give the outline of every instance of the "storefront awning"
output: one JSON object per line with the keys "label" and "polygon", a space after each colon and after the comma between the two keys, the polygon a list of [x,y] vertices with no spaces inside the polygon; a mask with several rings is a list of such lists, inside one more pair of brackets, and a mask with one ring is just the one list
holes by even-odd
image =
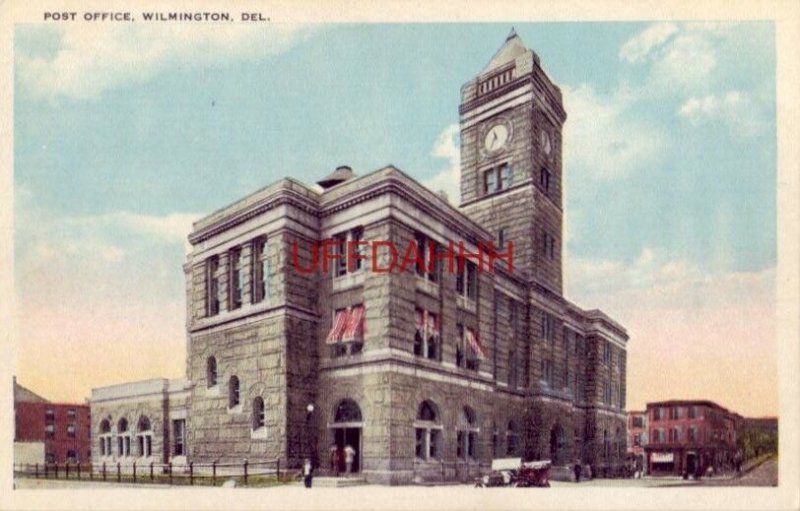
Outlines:
{"label": "storefront awning", "polygon": [[670,463],[674,462],[674,454],[671,452],[662,453],[658,452],[652,452],[650,459],[652,463]]}
{"label": "storefront awning", "polygon": [[340,341],[346,324],[350,315],[347,309],[337,311],[333,321],[332,327],[326,339],[326,344],[334,344]]}
{"label": "storefront awning", "polygon": [[356,339],[362,339],[364,332],[365,307],[362,305],[358,305],[351,308],[341,339],[344,342],[352,341]]}

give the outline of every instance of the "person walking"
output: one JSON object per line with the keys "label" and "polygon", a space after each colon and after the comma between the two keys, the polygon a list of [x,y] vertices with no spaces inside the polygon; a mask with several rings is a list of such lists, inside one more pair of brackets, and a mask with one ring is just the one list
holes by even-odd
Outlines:
{"label": "person walking", "polygon": [[313,467],[310,459],[306,458],[304,461],[302,471],[304,482],[305,488],[312,488],[313,472]]}
{"label": "person walking", "polygon": [[351,445],[347,444],[344,450],[345,456],[346,473],[351,475],[352,471],[352,467],[354,460],[356,452],[354,448]]}
{"label": "person walking", "polygon": [[575,476],[575,482],[578,483],[580,482],[581,470],[581,466],[579,462],[576,462],[573,468]]}
{"label": "person walking", "polygon": [[331,444],[329,451],[330,461],[330,470],[332,475],[339,476],[338,459],[338,448],[335,442]]}

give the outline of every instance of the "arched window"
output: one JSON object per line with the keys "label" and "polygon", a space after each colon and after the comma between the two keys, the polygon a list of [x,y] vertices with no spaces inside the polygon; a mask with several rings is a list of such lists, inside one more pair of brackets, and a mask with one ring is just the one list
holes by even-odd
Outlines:
{"label": "arched window", "polygon": [[153,434],[150,419],[146,416],[141,416],[138,422],[137,429],[137,436],[138,452],[139,456],[147,458],[152,457],[152,442]]}
{"label": "arched window", "polygon": [[465,406],[462,411],[460,418],[456,437],[457,441],[457,457],[463,459],[472,459],[476,458],[477,444],[477,438],[479,430],[475,412],[471,407]]}
{"label": "arched window", "polygon": [[99,428],[99,444],[100,452],[101,456],[112,456],[111,437],[111,425],[109,419],[105,419],[101,421]]}
{"label": "arched window", "polygon": [[217,364],[215,356],[210,356],[207,360],[206,374],[207,378],[207,386],[210,387],[217,385]]}
{"label": "arched window", "polygon": [[351,399],[343,399],[338,405],[335,412],[334,420],[336,423],[357,422],[362,422],[362,414],[359,405]]}
{"label": "arched window", "polygon": [[252,412],[253,428],[255,430],[261,428],[265,426],[265,407],[263,398],[260,396],[256,396],[253,401],[253,408]]}
{"label": "arched window", "polygon": [[508,424],[506,435],[507,447],[506,454],[510,456],[511,455],[517,454],[518,448],[518,439],[519,429],[515,421],[511,420]]}
{"label": "arched window", "polygon": [[234,375],[230,377],[228,388],[229,399],[229,408],[234,408],[240,404],[240,383],[238,377]]}
{"label": "arched window", "polygon": [[424,460],[435,459],[439,457],[442,426],[440,424],[437,406],[433,402],[426,400],[421,403],[418,409],[417,417],[415,422],[416,440],[416,457]]}
{"label": "arched window", "polygon": [[131,438],[128,429],[128,420],[122,417],[118,422],[117,427],[118,449],[117,456],[124,457],[130,456],[130,442]]}

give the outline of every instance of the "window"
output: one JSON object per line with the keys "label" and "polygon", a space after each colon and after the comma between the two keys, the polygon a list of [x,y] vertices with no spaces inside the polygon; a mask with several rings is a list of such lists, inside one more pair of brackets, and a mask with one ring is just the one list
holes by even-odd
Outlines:
{"label": "window", "polygon": [[213,316],[219,313],[219,295],[218,276],[219,260],[218,256],[211,256],[206,262],[206,286],[207,316]]}
{"label": "window", "polygon": [[542,380],[548,384],[551,388],[553,385],[554,373],[553,368],[553,364],[552,360],[548,359],[543,359],[541,363],[542,371]]}
{"label": "window", "polygon": [[186,454],[185,443],[185,419],[172,420],[173,428],[173,454],[176,456],[182,456]]}
{"label": "window", "polygon": [[606,366],[610,367],[612,364],[612,348],[611,344],[606,340],[603,344],[603,361]]}
{"label": "window", "polygon": [[68,409],[67,414],[67,419],[70,421],[75,421],[77,417],[77,414],[75,409]]}
{"label": "window", "polygon": [[417,328],[415,333],[414,342],[414,355],[432,360],[441,360],[441,344],[440,327],[437,314],[428,311],[417,307],[415,310]]}
{"label": "window", "polygon": [[217,385],[218,381],[217,364],[215,356],[210,356],[207,360],[206,374],[207,378],[207,386],[210,387]]}
{"label": "window", "polygon": [[459,295],[473,301],[476,300],[477,294],[477,273],[478,269],[476,264],[471,261],[464,260],[462,265],[460,261],[456,277],[456,290]]}
{"label": "window", "polygon": [[697,431],[695,427],[690,427],[688,430],[688,441],[691,442],[696,442],[697,440]]}
{"label": "window", "polygon": [[118,421],[117,430],[118,449],[117,452],[118,456],[123,457],[130,456],[130,434],[128,430],[128,422],[126,418],[122,418]]}
{"label": "window", "polygon": [[240,404],[240,383],[238,377],[234,375],[230,377],[228,388],[229,392],[229,399],[228,408],[234,408]]}
{"label": "window", "polygon": [[253,421],[253,430],[261,428],[265,426],[265,407],[263,398],[261,396],[257,396],[253,401],[252,419]]}
{"label": "window", "polygon": [[641,445],[641,434],[637,434],[639,433],[633,435],[633,446],[636,447],[640,447]]}
{"label": "window", "polygon": [[99,429],[99,444],[101,456],[112,456],[111,447],[111,428],[109,420],[104,419],[101,423]]}
{"label": "window", "polygon": [[543,191],[548,194],[550,190],[550,183],[551,175],[549,171],[545,168],[541,168],[540,173],[540,186]]}
{"label": "window", "polygon": [[688,409],[688,418],[696,418],[697,416],[697,407],[695,406],[689,406]]}
{"label": "window", "polygon": [[639,416],[634,416],[632,420],[632,424],[634,428],[642,428],[644,425],[643,417]]}
{"label": "window", "polygon": [[228,251],[228,266],[229,270],[228,279],[228,304],[229,310],[235,310],[242,306],[243,282],[241,264],[241,248],[235,248]]}
{"label": "window", "polygon": [[484,355],[482,347],[474,330],[461,324],[457,324],[456,357],[456,366],[478,372],[481,359]]}
{"label": "window", "polygon": [[511,420],[508,424],[506,435],[506,455],[510,456],[514,455],[518,453],[518,439],[519,429],[515,421]]}
{"label": "window", "polygon": [[152,433],[151,422],[149,418],[143,415],[139,420],[137,428],[138,454],[142,457],[148,458],[152,456]]}
{"label": "window", "polygon": [[268,285],[269,279],[269,260],[266,248],[266,237],[261,236],[251,242],[251,301],[253,304],[258,303],[269,297],[269,289]]}
{"label": "window", "polygon": [[484,171],[483,175],[484,183],[484,193],[489,194],[508,189],[513,185],[513,171],[510,163],[506,162],[494,167],[490,168]]}
{"label": "window", "polygon": [[45,420],[47,423],[51,423],[55,421],[55,414],[54,409],[48,408],[45,412]]}
{"label": "window", "polygon": [[441,259],[433,254],[442,254],[446,248],[418,231],[415,235],[415,241],[419,256],[416,266],[417,275],[432,282],[438,282],[439,276]]}
{"label": "window", "polygon": [[611,385],[609,382],[605,382],[604,386],[603,395],[603,402],[608,405],[612,404],[612,396]]}
{"label": "window", "polygon": [[363,268],[364,260],[360,257],[355,257],[358,255],[363,257],[367,254],[368,246],[359,244],[363,242],[364,232],[364,228],[359,226],[350,230],[337,234],[333,236],[334,244],[336,251],[336,267],[334,272],[334,276],[342,276],[348,273],[354,273],[359,271]]}
{"label": "window", "polygon": [[550,259],[555,259],[555,250],[556,240],[554,236],[545,231],[542,231],[541,240],[541,254]]}
{"label": "window", "polygon": [[75,438],[76,436],[76,427],[74,424],[71,424],[67,425],[67,436],[70,438]]}
{"label": "window", "polygon": [[67,463],[76,463],[78,462],[78,458],[77,453],[75,450],[68,450],[67,453]]}
{"label": "window", "polygon": [[325,341],[330,347],[331,358],[335,358],[347,355],[349,346],[350,354],[362,353],[363,347],[363,343],[366,330],[365,320],[366,314],[366,310],[363,304],[357,304],[348,308],[338,309],[334,311],[331,329]]}
{"label": "window", "polygon": [[50,452],[47,452],[45,456],[45,462],[49,464],[52,464],[56,462],[56,458],[54,453]]}
{"label": "window", "polygon": [[465,406],[462,411],[456,436],[457,444],[457,457],[461,459],[475,459],[476,457],[478,428],[476,416],[474,411],[470,406]]}
{"label": "window", "polygon": [[505,245],[505,229],[501,227],[498,231],[497,237],[498,249],[503,249]]}
{"label": "window", "polygon": [[508,359],[508,386],[511,388],[515,388],[518,386],[517,357],[514,351],[510,351]]}
{"label": "window", "polygon": [[555,317],[548,313],[543,311],[542,314],[542,340],[553,343],[555,339]]}
{"label": "window", "polygon": [[439,457],[439,445],[441,437],[441,426],[439,422],[438,414],[436,405],[430,401],[426,400],[421,403],[418,410],[417,419],[415,422],[416,454],[417,458],[424,460],[435,459]]}
{"label": "window", "polygon": [[46,424],[45,427],[46,438],[50,439],[55,438],[55,425],[53,424]]}

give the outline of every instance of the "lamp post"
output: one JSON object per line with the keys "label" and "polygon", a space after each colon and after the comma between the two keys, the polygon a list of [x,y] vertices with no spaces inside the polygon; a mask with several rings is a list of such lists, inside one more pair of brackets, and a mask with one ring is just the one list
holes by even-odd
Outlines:
{"label": "lamp post", "polygon": [[313,462],[313,448],[312,429],[311,420],[315,407],[313,403],[309,403],[306,407],[306,436],[308,445],[307,446],[307,457]]}

